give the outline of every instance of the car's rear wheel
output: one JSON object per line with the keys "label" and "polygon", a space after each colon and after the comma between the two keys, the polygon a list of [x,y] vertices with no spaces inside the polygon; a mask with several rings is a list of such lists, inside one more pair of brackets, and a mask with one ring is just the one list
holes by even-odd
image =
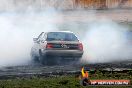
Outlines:
{"label": "car's rear wheel", "polygon": [[39,59],[41,64],[46,65],[47,65],[47,60],[46,56],[40,56]]}
{"label": "car's rear wheel", "polygon": [[46,65],[56,65],[56,58],[52,56],[46,55],[42,55],[42,53],[40,49],[39,52],[39,59],[41,64]]}
{"label": "car's rear wheel", "polygon": [[34,63],[39,62],[39,58],[37,56],[31,55],[31,58]]}
{"label": "car's rear wheel", "polygon": [[41,64],[46,65],[47,65],[47,59],[46,55],[42,55],[42,53],[40,49],[39,51],[39,60]]}

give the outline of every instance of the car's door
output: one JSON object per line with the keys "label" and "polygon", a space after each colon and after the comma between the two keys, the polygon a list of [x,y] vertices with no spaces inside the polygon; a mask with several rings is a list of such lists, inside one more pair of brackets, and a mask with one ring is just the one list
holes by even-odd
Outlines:
{"label": "car's door", "polygon": [[35,52],[36,56],[39,56],[39,51],[41,44],[42,38],[44,34],[44,32],[42,32],[38,37],[37,42],[35,44]]}

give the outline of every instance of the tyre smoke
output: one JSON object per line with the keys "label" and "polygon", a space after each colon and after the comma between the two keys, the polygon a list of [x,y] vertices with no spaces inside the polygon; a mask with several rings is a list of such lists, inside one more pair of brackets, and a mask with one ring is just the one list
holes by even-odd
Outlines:
{"label": "tyre smoke", "polygon": [[[29,64],[31,59],[30,58],[30,50],[33,44],[33,42],[32,38],[37,37],[41,32],[50,31],[62,30],[67,31],[72,31],[77,34],[77,35],[83,43],[84,47],[84,55],[81,61],[85,61],[87,63],[104,63],[109,62],[122,61],[131,60],[132,56],[131,54],[132,52],[131,44],[128,41],[126,33],[127,33],[127,28],[122,26],[117,23],[110,20],[111,19],[104,18],[98,19],[95,12],[93,13],[94,12],[86,13],[88,12],[83,11],[84,15],[83,16],[81,11],[69,12],[59,13],[55,10],[53,9],[49,9],[47,10],[35,12],[34,11],[20,12],[5,12],[0,14],[0,31],[1,29],[0,36],[0,41],[1,39],[0,48],[0,66],[5,66],[22,65]],[[89,13],[90,16],[86,17]]]}
{"label": "tyre smoke", "polygon": [[115,22],[112,21],[105,18],[105,19],[96,20],[90,23],[89,24],[88,29],[85,33],[85,37],[83,38],[84,48],[84,57],[82,59],[83,62],[88,63],[101,63],[114,62],[118,62],[123,61],[132,60],[132,54],[131,56],[132,50],[132,48],[128,38],[129,35],[127,35],[127,28],[124,27]]}
{"label": "tyre smoke", "polygon": [[30,61],[30,50],[33,44],[33,37],[37,37],[40,33],[44,31],[44,32],[53,30],[57,30],[55,21],[60,19],[57,14],[55,10],[51,9],[52,10],[46,10],[42,12],[35,12],[29,11],[22,13],[11,12],[1,13],[0,16],[0,41],[1,39],[0,48],[0,66],[6,66],[23,65],[28,64]]}

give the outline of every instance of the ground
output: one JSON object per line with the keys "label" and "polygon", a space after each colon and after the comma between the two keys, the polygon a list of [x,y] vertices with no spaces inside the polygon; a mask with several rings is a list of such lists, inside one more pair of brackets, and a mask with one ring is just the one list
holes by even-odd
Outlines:
{"label": "ground", "polygon": [[[73,75],[69,74],[71,75],[67,75],[52,77],[45,77],[47,78],[40,76],[42,77],[36,77],[36,76],[29,78],[18,78],[5,80],[1,80],[0,83],[0,88],[94,88],[92,87],[99,88],[131,88],[132,86],[128,85],[129,86],[94,86],[84,87],[80,85],[80,81],[79,76],[80,74]],[[97,70],[94,74],[94,72],[89,72],[90,76],[89,78],[93,80],[98,79],[131,79],[131,83],[132,81],[132,75],[131,73],[132,71],[130,71],[126,73],[122,73],[122,74],[119,72],[107,72],[105,73],[101,71]]]}

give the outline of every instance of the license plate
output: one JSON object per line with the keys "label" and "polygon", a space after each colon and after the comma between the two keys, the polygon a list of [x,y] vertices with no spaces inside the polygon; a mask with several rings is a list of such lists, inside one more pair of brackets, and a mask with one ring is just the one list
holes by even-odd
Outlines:
{"label": "license plate", "polygon": [[69,48],[67,45],[63,44],[60,46],[63,48],[67,48],[65,49]]}

